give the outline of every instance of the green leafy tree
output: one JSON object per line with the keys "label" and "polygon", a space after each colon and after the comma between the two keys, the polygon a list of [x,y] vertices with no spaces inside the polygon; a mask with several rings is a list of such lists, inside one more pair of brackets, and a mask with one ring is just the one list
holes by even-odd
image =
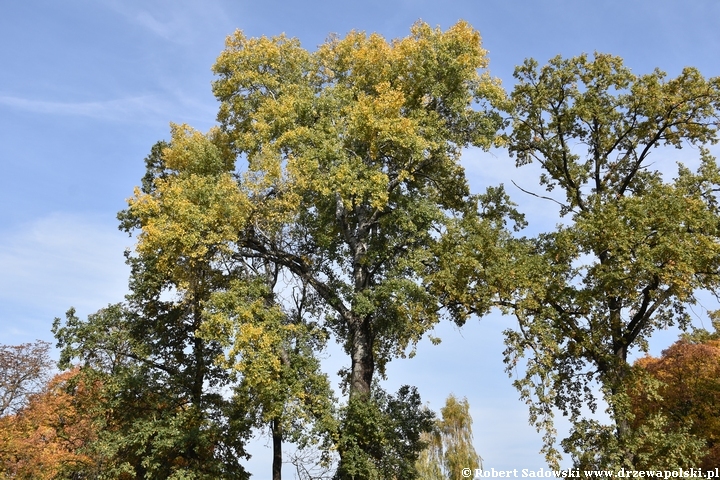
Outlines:
{"label": "green leafy tree", "polygon": [[[441,318],[443,296],[431,287],[438,237],[460,216],[477,214],[477,199],[471,196],[459,159],[461,148],[468,145],[491,146],[500,123],[500,115],[472,107],[503,96],[499,84],[477,70],[487,67],[487,60],[478,33],[462,21],[444,32],[422,23],[415,24],[408,38],[388,42],[378,35],[352,32],[344,38],[332,37],[313,53],[302,48],[297,40],[284,37],[246,38],[240,31],[231,37],[213,69],[220,78],[214,84],[214,93],[221,102],[219,120],[232,152],[249,163],[242,184],[263,205],[251,217],[240,245],[246,253],[281,266],[315,291],[326,312],[327,326],[343,344],[351,362],[346,377],[352,413],[371,398],[371,387],[377,371],[383,376],[387,362],[402,354]],[[447,310],[455,321],[465,320],[456,309]],[[369,441],[357,439],[359,445],[370,446]],[[342,458],[351,449],[339,449]],[[340,472],[350,471],[341,464]]]}
{"label": "green leafy tree", "polygon": [[463,478],[462,473],[463,468],[470,468],[474,473],[476,469],[482,468],[482,460],[473,447],[472,420],[467,399],[459,401],[454,395],[450,395],[441,411],[441,418],[437,420],[433,430],[424,434],[423,439],[427,445],[418,459],[417,464],[418,478],[422,480],[459,480]]}
{"label": "green leafy tree", "polygon": [[[251,425],[245,407],[223,397],[217,389],[229,383],[226,371],[212,367],[203,376],[206,383],[198,398],[194,396],[193,355],[177,331],[172,334],[174,345],[161,345],[157,340],[158,333],[149,329],[151,322],[145,321],[124,306],[115,304],[94,314],[82,321],[70,311],[64,324],[58,323],[57,336],[65,351],[75,350],[65,358],[80,362],[83,367],[80,375],[86,381],[100,382],[102,386],[103,407],[106,413],[103,425],[92,447],[102,459],[103,471],[107,478],[247,478],[240,461],[245,455],[244,446],[250,433]],[[111,371],[95,369],[97,353],[102,351],[106,359],[117,353],[110,349],[120,336],[129,333],[138,335],[132,349],[121,352],[119,364]],[[179,331],[182,324],[176,318],[171,327]],[[209,363],[222,352],[218,350],[206,359]],[[169,329],[167,324],[157,322],[157,328]]]}
{"label": "green leafy tree", "polygon": [[333,397],[327,377],[321,371],[316,352],[322,350],[325,340],[324,332],[303,317],[308,309],[306,291],[294,292],[295,308],[287,312],[279,307],[266,278],[255,281],[235,281],[228,290],[216,292],[208,305],[208,317],[203,329],[203,337],[219,339],[228,350],[226,357],[221,363],[241,378],[234,390],[237,401],[247,406],[254,412],[255,426],[259,428],[269,427],[273,444],[272,480],[280,480],[283,461],[282,443],[288,439],[301,449],[320,447],[323,451],[322,456],[327,461],[330,440],[329,435],[334,427],[331,404]]}
{"label": "green leafy tree", "polygon": [[56,321],[54,332],[63,351],[61,359],[64,367],[78,359],[90,374],[100,375],[107,390],[108,408],[113,414],[99,439],[109,462],[109,475],[153,478],[248,478],[240,462],[245,455],[244,446],[252,426],[246,407],[224,396],[221,389],[232,385],[231,373],[215,361],[225,354],[221,342],[201,336],[206,304],[215,291],[229,286],[235,274],[217,267],[227,250],[223,239],[230,235],[233,219],[243,221],[242,198],[219,150],[176,127],[173,148],[162,144],[156,146],[147,160],[148,174],[126,211],[119,214],[126,231],[139,231],[136,255],[127,254],[131,266],[130,293],[125,304],[110,306],[82,321],[69,311],[64,325]]}
{"label": "green leafy tree", "polygon": [[[173,125],[171,142],[160,144],[148,161],[148,173],[121,217],[124,227],[138,231],[137,256],[130,259],[140,269],[151,269],[150,281],[161,281],[160,287],[176,292],[175,306],[193,314],[188,330],[179,333],[196,347],[209,352],[201,368],[227,377],[225,383],[232,381],[235,394],[234,403],[245,408],[251,424],[257,427],[269,426],[273,440],[273,479],[280,480],[282,464],[282,443],[286,438],[303,445],[322,432],[315,430],[312,435],[305,427],[323,424],[325,433],[332,423],[329,419],[332,394],[326,376],[320,373],[315,351],[322,349],[327,334],[315,324],[306,322],[307,313],[312,314],[315,303],[303,285],[286,285],[293,293],[290,305],[283,305],[275,291],[280,271],[277,264],[250,254],[240,245],[238,235],[249,227],[252,215],[264,218],[264,235],[277,235],[283,224],[282,217],[267,217],[262,193],[246,188],[233,171],[233,159],[227,153],[223,134],[216,129],[204,135],[185,126]],[[132,298],[146,303],[157,291],[137,290]]]}
{"label": "green leafy tree", "polygon": [[[555,408],[570,418],[574,429],[562,445],[580,464],[631,468],[639,463],[638,453],[652,435],[633,429],[628,387],[632,382],[628,354],[634,347],[645,351],[650,334],[674,324],[684,328],[689,324],[688,305],[694,303],[697,289],[717,289],[720,253],[717,193],[720,176],[715,160],[702,145],[716,142],[720,96],[720,78],[705,79],[696,69],[687,68],[676,78],[668,79],[661,71],[639,76],[632,73],[618,57],[596,53],[593,59],[585,55],[569,59],[555,58],[542,68],[532,59],[516,69],[517,84],[510,98],[512,130],[507,136],[508,147],[520,166],[536,161],[541,169],[540,182],[566,219],[554,231],[514,242],[504,256],[510,259],[509,280],[503,282],[498,303],[517,316],[519,328],[507,332],[506,363],[512,372],[527,352],[525,376],[514,383],[530,406],[530,421],[544,431],[547,462],[557,465],[559,455],[554,445],[553,413]],[[675,179],[668,181],[660,170],[663,147],[680,147],[699,144],[699,168],[694,172],[681,164]],[[585,416],[584,406],[597,407],[596,381],[613,424],[606,425]]]}
{"label": "green leafy tree", "polygon": [[[339,478],[409,478],[419,449],[415,436],[424,428],[417,392],[401,391],[395,401],[371,390],[373,380],[391,358],[401,355],[441,318],[444,299],[432,282],[438,238],[462,218],[490,231],[502,229],[497,221],[486,223],[477,212],[478,199],[470,195],[459,159],[461,147],[473,144],[489,147],[500,124],[499,114],[476,110],[473,105],[503,96],[498,84],[477,71],[488,63],[477,32],[461,21],[446,32],[418,23],[408,38],[389,43],[379,36],[353,32],[343,39],[333,37],[312,54],[287,37],[248,39],[238,32],[229,41],[214,68],[219,77],[213,88],[221,102],[220,127],[205,134],[174,124],[170,143],[158,143],[147,160],[148,172],[120,218],[125,231],[137,233],[138,245],[128,260],[133,269],[127,306],[105,311],[82,323],[71,314],[65,327],[55,326],[67,359],[78,358],[91,363],[99,345],[124,348],[116,391],[134,393],[152,417],[137,415],[117,421],[118,444],[139,455],[129,467],[147,476],[180,475],[183,469],[197,475],[231,475],[225,455],[241,456],[246,423],[271,422],[274,442],[282,440],[287,422],[325,414],[320,401],[326,383],[312,354],[330,331],[343,343],[352,362],[345,378],[350,397],[333,440],[341,456]],[[327,319],[321,326],[306,325],[301,309],[287,309],[274,291],[281,269],[294,275],[289,281],[309,297],[313,316]],[[236,402],[229,402],[213,389],[228,386],[237,378]],[[387,410],[408,421],[388,433]],[[303,371],[316,380],[309,389],[298,382],[294,371]],[[466,313],[449,307],[449,317],[461,323]],[[385,439],[381,455],[372,453],[377,435]],[[114,321],[109,337],[95,336]],[[236,433],[237,443],[224,443],[230,430]],[[233,411],[242,404],[254,410],[246,413]],[[247,160],[248,168],[237,167],[237,159]],[[112,364],[114,354],[101,357]],[[367,467],[350,473],[364,461]]]}
{"label": "green leafy tree", "polygon": [[337,446],[342,460],[334,478],[365,478],[375,480],[391,479],[400,480],[412,480],[417,478],[416,460],[425,446],[422,436],[432,430],[434,413],[423,406],[416,388],[408,386],[401,387],[395,395],[389,395],[374,384],[370,400],[352,396],[341,413],[342,426],[337,433]]}

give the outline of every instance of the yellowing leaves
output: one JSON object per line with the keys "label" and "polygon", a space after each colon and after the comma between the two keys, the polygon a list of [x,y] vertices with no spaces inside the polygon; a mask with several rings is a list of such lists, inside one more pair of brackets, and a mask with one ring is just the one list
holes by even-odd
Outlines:
{"label": "yellowing leaves", "polygon": [[102,461],[90,446],[98,436],[103,420],[100,385],[81,380],[76,369],[55,376],[45,387],[43,391],[31,397],[29,403],[17,414],[0,417],[0,473],[5,478],[29,478],[41,480],[60,478],[68,474],[68,470],[91,476],[98,473]]}
{"label": "yellowing leaves", "polygon": [[184,177],[157,180],[157,191],[150,195],[140,194],[130,201],[131,212],[145,219],[138,246],[139,252],[162,251],[177,258],[167,258],[167,262],[173,262],[183,257],[199,260],[205,258],[212,247],[225,245],[235,240],[237,235],[249,213],[249,204],[246,198],[241,194],[235,181],[228,173],[215,177],[205,177],[192,174]]}
{"label": "yellowing leaves", "polygon": [[173,125],[173,142],[162,154],[166,167],[177,172],[156,180],[153,193],[144,193],[136,188],[134,197],[129,200],[129,214],[139,219],[142,229],[138,237],[137,252],[157,256],[160,269],[174,272],[184,289],[193,273],[184,270],[192,270],[216,260],[218,256],[229,251],[231,243],[236,241],[238,232],[244,227],[250,214],[250,203],[231,174],[226,171],[227,164],[222,161],[222,155],[209,136],[203,135],[184,126]]}
{"label": "yellowing leaves", "polygon": [[206,136],[186,125],[171,124],[171,146],[163,151],[163,159],[166,167],[174,171],[204,175],[211,175],[233,170],[234,165],[234,158],[218,145],[223,141],[223,134],[216,128],[212,129]]}
{"label": "yellowing leaves", "polygon": [[[214,85],[215,94],[222,101],[220,119],[236,149],[248,155],[252,191],[274,191],[293,198],[286,206],[296,205],[299,200],[318,193],[332,202],[338,197],[347,206],[370,205],[372,209],[383,210],[389,201],[390,180],[414,180],[417,166],[431,160],[445,168],[456,161],[460,150],[447,147],[447,141],[465,145],[472,137],[488,147],[485,135],[493,136],[499,121],[471,109],[472,102],[490,92],[497,98],[503,97],[498,83],[477,70],[487,66],[486,52],[480,47],[480,34],[463,21],[444,31],[418,21],[407,38],[389,42],[380,35],[354,31],[342,38],[334,36],[313,53],[303,50],[297,41],[283,37],[248,39],[240,31],[230,38],[215,67],[220,78]],[[287,168],[288,176],[277,170]]]}
{"label": "yellowing leaves", "polygon": [[406,103],[406,98],[403,92],[392,87],[388,81],[377,84],[374,95],[359,94],[357,101],[347,110],[349,135],[368,144],[369,161],[378,163],[382,162],[384,155],[389,155],[388,146],[392,145],[392,150],[402,152],[409,157],[422,155],[424,143],[418,123],[404,115],[403,108]]}

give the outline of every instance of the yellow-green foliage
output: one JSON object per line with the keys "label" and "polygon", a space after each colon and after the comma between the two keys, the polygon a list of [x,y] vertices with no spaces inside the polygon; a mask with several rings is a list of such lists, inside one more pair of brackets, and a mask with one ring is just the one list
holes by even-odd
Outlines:
{"label": "yellow-green foliage", "polygon": [[380,35],[354,31],[343,37],[332,37],[313,52],[303,49],[298,41],[284,36],[249,38],[239,31],[229,37],[213,69],[219,77],[212,89],[221,102],[218,118],[233,150],[247,159],[248,169],[243,177],[244,187],[257,202],[258,214],[252,219],[264,234],[282,229],[287,223],[285,252],[303,252],[291,262],[297,271],[316,279],[333,277],[343,271],[342,287],[319,288],[320,297],[345,320],[370,318],[379,368],[393,355],[401,354],[438,320],[437,299],[429,297],[419,277],[433,258],[427,247],[435,242],[432,231],[442,231],[452,213],[472,211],[474,206],[459,158],[461,147],[471,144],[487,147],[493,144],[501,118],[486,108],[488,101],[500,102],[505,95],[497,82],[481,71],[488,63],[478,32],[463,21],[444,31],[418,21],[407,38],[388,41]]}
{"label": "yellow-green foliage", "polygon": [[482,467],[481,459],[475,450],[473,445],[472,420],[467,399],[459,400],[452,394],[447,398],[445,406],[441,410],[441,418],[436,420],[436,424],[433,431],[425,433],[422,438],[427,446],[421,453],[416,464],[419,480],[461,480],[463,476],[463,469],[470,468],[474,474],[476,469]]}
{"label": "yellow-green foliage", "polygon": [[140,219],[142,229],[138,235],[137,252],[142,255],[153,255],[157,257],[157,268],[173,278],[179,291],[190,289],[198,270],[205,269],[213,262],[219,261],[222,255],[230,252],[237,239],[238,232],[244,228],[251,212],[248,198],[240,189],[222,156],[221,151],[213,142],[212,134],[204,135],[185,126],[173,125],[171,146],[163,151],[163,159],[171,174],[155,180],[155,190],[147,194],[136,188],[133,197],[128,201],[130,214]]}
{"label": "yellow-green foliage", "polygon": [[[647,341],[654,331],[676,324],[685,327],[689,322],[688,306],[699,289],[717,289],[720,252],[717,193],[720,182],[720,169],[703,145],[716,143],[720,102],[720,78],[705,79],[695,69],[687,68],[676,78],[668,79],[659,71],[640,76],[633,74],[618,57],[596,53],[593,59],[585,55],[569,59],[554,58],[542,68],[532,59],[515,69],[518,82],[508,107],[514,122],[506,140],[519,165],[537,161],[541,168],[540,184],[552,193],[567,221],[551,232],[517,242],[515,268],[516,288],[505,294],[501,303],[518,317],[519,329],[507,331],[506,361],[511,372],[525,352],[531,353],[525,376],[514,382],[530,406],[530,421],[545,432],[545,453],[550,464],[560,458],[554,447],[553,407],[569,416],[575,431],[562,445],[581,464],[605,468],[638,466],[649,441],[664,449],[660,434],[639,435],[632,431],[627,391],[631,370],[626,358],[632,349],[647,350]],[[699,168],[694,172],[682,165],[672,181],[661,171],[663,146],[680,148],[688,144],[699,145]],[[599,383],[613,425],[586,419],[582,408],[596,406],[593,382]]]}

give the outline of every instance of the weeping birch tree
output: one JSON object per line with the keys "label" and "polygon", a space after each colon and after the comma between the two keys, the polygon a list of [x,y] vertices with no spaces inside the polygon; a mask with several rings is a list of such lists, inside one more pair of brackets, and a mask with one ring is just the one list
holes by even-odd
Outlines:
{"label": "weeping birch tree", "polygon": [[441,411],[441,418],[436,420],[436,424],[434,430],[422,436],[427,445],[421,454],[417,462],[418,478],[422,480],[459,480],[466,477],[462,476],[463,469],[470,469],[474,474],[477,469],[482,468],[482,460],[473,446],[472,420],[467,399],[459,401],[454,395],[450,395]]}

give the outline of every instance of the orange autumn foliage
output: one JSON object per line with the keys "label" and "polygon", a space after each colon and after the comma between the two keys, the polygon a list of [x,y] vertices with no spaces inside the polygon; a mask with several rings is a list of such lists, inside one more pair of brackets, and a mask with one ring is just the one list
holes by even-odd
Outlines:
{"label": "orange autumn foliage", "polygon": [[663,351],[660,358],[646,357],[639,360],[634,364],[650,374],[649,379],[659,381],[655,386],[654,394],[647,382],[635,389],[632,395],[633,410],[637,427],[653,414],[660,413],[668,419],[668,428],[673,429],[688,427],[691,434],[705,441],[708,451],[699,467],[705,469],[714,468],[720,464],[720,418],[717,414],[720,410],[720,340],[714,339],[698,343],[682,339]]}
{"label": "orange autumn foliage", "polygon": [[79,368],[56,375],[50,380],[43,391],[31,397],[27,405],[14,414],[0,418],[0,473],[10,478],[33,479],[75,478],[72,473],[95,471],[98,465],[87,447],[97,437],[98,427],[96,409],[99,404],[99,385],[89,385],[78,376]]}

